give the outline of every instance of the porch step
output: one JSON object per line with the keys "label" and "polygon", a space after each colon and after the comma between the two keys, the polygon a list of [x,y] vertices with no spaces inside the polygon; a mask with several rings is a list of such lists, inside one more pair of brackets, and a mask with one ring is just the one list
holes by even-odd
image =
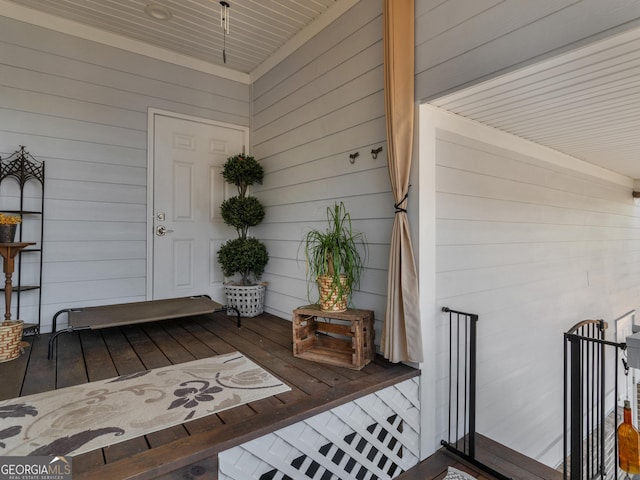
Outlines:
{"label": "porch step", "polygon": [[[495,441],[476,433],[476,459],[491,468],[515,480],[562,480],[563,476],[562,472],[553,469]],[[397,477],[396,480],[430,480],[443,477],[449,466],[465,471],[476,477],[490,478],[494,477],[444,449],[441,449],[415,467]]]}

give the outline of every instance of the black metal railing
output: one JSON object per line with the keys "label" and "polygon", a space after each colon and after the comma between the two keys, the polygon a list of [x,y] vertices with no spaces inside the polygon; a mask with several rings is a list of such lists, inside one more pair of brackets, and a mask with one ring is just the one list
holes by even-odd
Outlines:
{"label": "black metal railing", "polygon": [[[605,340],[605,332],[608,324],[602,320],[585,320],[577,324],[564,334],[564,439],[563,444],[565,461],[563,470],[564,480],[618,479],[618,471],[616,467],[617,438],[615,434],[616,416],[616,405],[618,397],[618,370],[620,363],[620,352],[626,348],[625,343],[617,343]],[[613,425],[607,425],[607,419],[610,415],[614,417],[608,421]],[[607,363],[607,358],[611,358],[611,364]]]}
{"label": "black metal railing", "polygon": [[511,479],[479,461],[476,457],[475,439],[476,433],[476,366],[477,344],[477,324],[480,317],[476,314],[457,311],[444,307],[442,311],[449,314],[448,416],[447,439],[440,442],[447,449],[500,480],[509,480]]}

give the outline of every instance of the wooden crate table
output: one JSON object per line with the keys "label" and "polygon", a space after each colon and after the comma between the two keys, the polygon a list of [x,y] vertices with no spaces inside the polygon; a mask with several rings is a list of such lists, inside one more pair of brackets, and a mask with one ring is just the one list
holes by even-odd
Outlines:
{"label": "wooden crate table", "polygon": [[372,361],[375,354],[374,335],[374,312],[370,310],[350,309],[344,312],[322,312],[317,304],[296,308],[293,312],[293,353],[295,357],[359,370]]}

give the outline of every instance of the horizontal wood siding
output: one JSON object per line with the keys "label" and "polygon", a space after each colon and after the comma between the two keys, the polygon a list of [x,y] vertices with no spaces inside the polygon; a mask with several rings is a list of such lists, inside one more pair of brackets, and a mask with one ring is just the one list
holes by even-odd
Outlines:
{"label": "horizontal wood siding", "polygon": [[[640,307],[640,208],[634,204],[630,189],[545,163],[544,158],[533,158],[446,131],[439,131],[436,147],[436,239],[436,296],[438,305],[479,314],[478,333],[478,432],[549,465],[560,463],[562,444],[563,333],[580,320],[591,318],[615,319],[624,312]],[[443,316],[436,335],[445,335]]]}
{"label": "horizontal wood siding", "polygon": [[[323,228],[326,224],[326,207],[343,200],[352,216],[354,229],[364,233],[369,245],[369,258],[360,288],[354,295],[354,306],[375,311],[378,335],[386,306],[386,281],[390,232],[394,212],[387,171],[383,89],[382,2],[361,1],[253,84],[253,153],[265,166],[264,185],[254,190],[266,206],[265,221],[254,232],[267,243],[271,258],[263,278],[269,282],[266,304],[267,311],[289,319],[294,308],[309,303],[305,273],[304,250],[300,249],[301,240],[310,228]],[[375,161],[369,151],[380,146],[384,148]],[[349,154],[360,152],[354,164],[349,163]],[[312,301],[317,288],[311,285]]]}
{"label": "horizontal wood siding", "polygon": [[497,75],[535,61],[594,40],[604,32],[636,26],[640,23],[640,4],[634,0],[621,0],[614,2],[604,2],[600,0],[538,0],[534,2],[523,2],[508,0],[416,0],[416,99],[421,100],[433,99],[443,94]]}
{"label": "horizontal wood siding", "polygon": [[[0,154],[3,158],[23,144],[37,158],[46,161],[45,222],[42,321],[47,332],[54,312],[67,307],[144,300],[146,292],[147,109],[151,107],[245,126],[249,126],[249,86],[17,21],[0,16]],[[36,296],[27,292],[22,296],[21,315],[26,320],[35,310]]]}

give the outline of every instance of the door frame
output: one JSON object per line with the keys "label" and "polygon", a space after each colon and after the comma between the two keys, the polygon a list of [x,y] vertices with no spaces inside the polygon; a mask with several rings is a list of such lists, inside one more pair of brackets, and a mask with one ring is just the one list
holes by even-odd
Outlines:
{"label": "door frame", "polygon": [[165,110],[149,107],[147,117],[147,212],[146,229],[147,233],[146,238],[146,300],[153,300],[153,277],[154,233],[153,229],[154,223],[154,192],[155,140],[155,120],[156,116],[171,117],[177,119],[191,121],[226,128],[233,128],[244,132],[244,142],[248,150],[250,146],[250,134],[249,127],[230,123],[217,121],[205,118],[182,114]]}

